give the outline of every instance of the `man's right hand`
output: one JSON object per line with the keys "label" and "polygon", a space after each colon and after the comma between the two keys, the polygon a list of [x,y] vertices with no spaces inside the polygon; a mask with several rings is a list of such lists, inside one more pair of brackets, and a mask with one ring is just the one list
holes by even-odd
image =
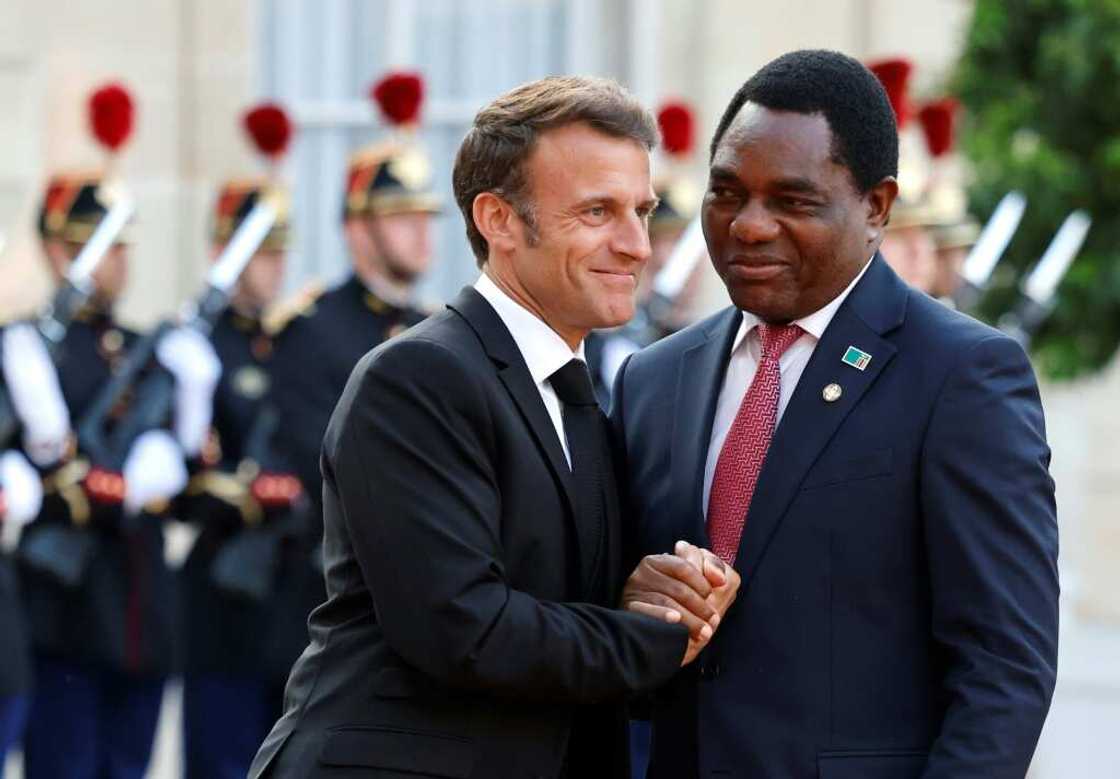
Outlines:
{"label": "man's right hand", "polygon": [[[722,619],[736,598],[741,581],[740,574],[710,551],[690,544],[682,540],[677,542],[674,551],[677,556],[689,561],[692,566],[704,571],[717,570],[724,580],[723,584],[713,584],[712,590],[706,600],[716,610],[718,619]],[[707,644],[708,640],[698,642],[691,637],[682,663],[682,667],[691,663]]]}
{"label": "man's right hand", "polygon": [[709,642],[738,589],[738,575],[714,555],[682,541],[677,544],[675,555],[651,555],[644,558],[627,581],[622,596],[623,608],[674,623],[683,623],[689,630],[691,640],[681,665],[687,665]]}

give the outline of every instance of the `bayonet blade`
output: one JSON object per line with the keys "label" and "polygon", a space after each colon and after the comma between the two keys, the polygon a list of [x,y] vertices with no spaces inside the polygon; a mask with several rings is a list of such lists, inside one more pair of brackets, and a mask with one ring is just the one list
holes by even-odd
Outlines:
{"label": "bayonet blade", "polygon": [[706,255],[707,249],[702,229],[701,219],[698,214],[688,225],[673,248],[665,264],[652,282],[652,292],[668,300],[675,300],[684,287],[701,257]]}
{"label": "bayonet blade", "polygon": [[261,197],[239,227],[212,267],[207,277],[208,285],[226,294],[230,292],[248,263],[263,241],[278,218],[278,210],[268,197]]}
{"label": "bayonet blade", "polygon": [[977,241],[964,262],[961,273],[964,280],[979,290],[983,290],[1020,223],[1027,204],[1025,196],[1016,190],[1006,194],[1000,201]]}
{"label": "bayonet blade", "polygon": [[66,276],[67,281],[77,289],[88,294],[90,278],[109,249],[127,224],[133,213],[135,204],[131,197],[123,193],[118,193],[110,209],[99,222],[94,232],[82,248],[72,264]]}
{"label": "bayonet blade", "polygon": [[1086,239],[1091,222],[1090,216],[1084,210],[1076,210],[1067,216],[1039,261],[1025,279],[1022,286],[1023,294],[1038,304],[1044,306],[1048,305],[1056,292],[1059,285]]}

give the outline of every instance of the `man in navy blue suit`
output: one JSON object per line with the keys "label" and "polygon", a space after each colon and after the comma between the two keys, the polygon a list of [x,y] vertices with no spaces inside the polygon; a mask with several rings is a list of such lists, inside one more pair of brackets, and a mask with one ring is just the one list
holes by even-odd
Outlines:
{"label": "man in navy blue suit", "polygon": [[731,298],[731,307],[631,357],[618,374],[612,419],[623,446],[632,556],[670,549],[680,537],[733,561],[743,580],[737,601],[698,662],[678,674],[655,698],[651,778],[770,777],[785,779],[1022,778],[1027,770],[1054,688],[1057,650],[1057,527],[1042,409],[1029,360],[1014,341],[902,284],[877,252],[897,189],[898,137],[892,109],[878,81],[860,63],[836,52],[800,50],[769,63],[737,91],[715,133],[702,219],[710,254]]}

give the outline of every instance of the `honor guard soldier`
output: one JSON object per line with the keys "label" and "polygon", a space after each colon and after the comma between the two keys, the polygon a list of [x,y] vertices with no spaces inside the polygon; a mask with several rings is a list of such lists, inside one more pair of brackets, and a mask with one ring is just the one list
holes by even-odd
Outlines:
{"label": "honor guard soldier", "polygon": [[[80,436],[56,434],[61,427],[83,430],[107,383],[124,366],[137,334],[117,323],[112,310],[127,280],[127,246],[118,235],[101,232],[128,198],[122,185],[107,174],[56,175],[50,182],[40,211],[39,228],[43,252],[60,288],[69,282],[71,271],[89,260],[82,250],[99,242],[109,245],[89,280],[90,297],[61,335],[55,358],[60,395],[40,391],[44,370],[27,371],[28,355],[5,354],[5,379],[24,428],[24,451],[44,475],[44,497],[38,517],[23,529],[18,548],[19,571],[33,643],[35,688],[24,741],[24,775],[29,779],[97,776],[115,779],[140,779],[148,764],[166,675],[172,670],[174,606],[171,575],[165,564],[161,517],[171,499],[186,483],[185,457],[208,425],[208,395],[217,376],[217,359],[188,335],[173,333],[161,346],[160,361],[176,380],[174,431],[149,428],[135,438],[120,463],[102,463],[91,457]],[[89,102],[95,136],[112,151],[124,144],[132,125],[132,101],[122,86],[112,84],[95,92]],[[125,402],[108,410],[106,423],[110,432],[123,424],[133,407]],[[37,430],[54,431],[40,441],[27,434]]]}
{"label": "honor guard soldier", "polygon": [[[349,162],[343,211],[343,229],[351,264],[351,274],[341,285],[322,295],[304,294],[287,313],[291,320],[279,338],[274,370],[276,399],[284,424],[281,428],[282,447],[292,460],[307,492],[317,506],[321,500],[319,454],[327,422],[355,364],[368,351],[426,317],[413,301],[415,283],[431,262],[430,217],[438,211],[439,201],[429,188],[430,163],[414,142],[398,137],[356,151]],[[396,72],[376,83],[371,92],[389,123],[406,130],[418,120],[423,88],[418,75]],[[307,643],[306,625],[301,625],[293,661]],[[320,602],[325,594],[321,572],[315,594]],[[313,553],[318,560],[318,535],[314,536]]]}
{"label": "honor guard soldier", "polygon": [[[298,478],[284,472],[274,453],[272,437],[279,420],[270,401],[273,333],[264,326],[264,311],[275,299],[283,279],[289,222],[283,206],[242,274],[229,304],[210,335],[223,369],[215,392],[212,438],[183,496],[175,503],[178,517],[199,527],[199,535],[182,570],[184,637],[183,721],[186,777],[201,779],[244,778],[258,746],[281,711],[283,686],[287,670],[273,662],[274,618],[290,622],[292,618],[276,613],[275,593],[285,546],[302,491]],[[273,177],[226,182],[218,192],[210,236],[216,256],[226,247],[264,195],[284,205],[283,190]],[[291,132],[290,122],[280,106],[264,103],[245,114],[244,123],[258,150],[277,163],[286,148]]]}

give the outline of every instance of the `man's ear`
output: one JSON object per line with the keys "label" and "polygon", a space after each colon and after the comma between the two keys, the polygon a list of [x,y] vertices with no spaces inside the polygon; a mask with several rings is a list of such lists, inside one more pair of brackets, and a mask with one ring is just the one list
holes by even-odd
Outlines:
{"label": "man's ear", "polygon": [[520,233],[515,212],[511,205],[504,199],[492,192],[483,192],[476,195],[472,205],[472,217],[478,230],[486,240],[491,252],[506,253],[513,251],[516,247]]}
{"label": "man's ear", "polygon": [[881,240],[885,229],[889,221],[891,209],[898,193],[898,183],[894,177],[885,177],[870,189],[865,196],[867,210],[866,229],[866,242],[868,246],[877,245]]}

